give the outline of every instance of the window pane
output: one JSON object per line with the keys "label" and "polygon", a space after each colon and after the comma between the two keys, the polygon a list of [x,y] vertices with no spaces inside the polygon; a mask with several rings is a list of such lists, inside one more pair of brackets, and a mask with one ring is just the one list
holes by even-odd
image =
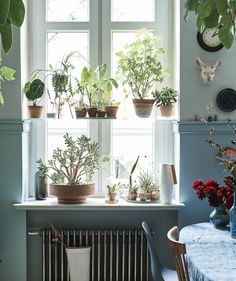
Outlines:
{"label": "window pane", "polygon": [[120,170],[120,178],[127,178],[130,170],[137,157],[140,156],[139,162],[139,166],[143,169],[147,169],[152,167],[153,156],[152,133],[153,129],[151,120],[143,120],[140,119],[136,120],[129,121],[125,120],[117,120],[113,122],[112,139],[112,147],[113,159],[119,159],[122,168]]}
{"label": "window pane", "polygon": [[[50,64],[54,70],[60,68],[60,63],[64,57],[73,52],[76,53],[70,57],[69,62],[73,65],[73,69],[71,69],[72,85],[73,87],[75,84],[75,78],[80,79],[80,74],[84,66],[88,64],[89,57],[88,56],[89,45],[88,42],[88,32],[74,33],[58,33],[48,33],[47,43],[48,55],[47,59],[48,65],[48,69]],[[71,111],[68,105],[66,103],[63,109],[64,113],[62,117],[65,118],[67,117],[70,118],[72,114],[75,118],[74,110]],[[49,76],[48,87],[49,90],[51,101],[54,95],[51,83],[50,77]],[[49,105],[48,110],[49,112],[55,110],[55,108],[50,108],[50,103],[47,104]],[[72,99],[75,103],[79,97],[76,96]]]}
{"label": "window pane", "polygon": [[63,135],[67,133],[74,138],[79,137],[83,134],[88,136],[88,125],[87,120],[71,120],[68,124],[68,120],[64,120],[48,119],[47,124],[48,122],[48,152],[47,150],[48,159],[52,159],[52,154],[54,149],[58,147],[65,149],[67,147],[65,147]]}
{"label": "window pane", "polygon": [[89,21],[89,1],[87,0],[65,0],[67,1],[61,0],[47,0],[47,20],[50,21],[71,21],[69,22],[78,21]]}
{"label": "window pane", "polygon": [[147,22],[156,20],[155,19],[155,1],[153,0],[144,0],[146,1],[140,0],[112,0],[111,3],[111,17],[112,21],[126,21],[130,22],[137,21],[147,21]]}

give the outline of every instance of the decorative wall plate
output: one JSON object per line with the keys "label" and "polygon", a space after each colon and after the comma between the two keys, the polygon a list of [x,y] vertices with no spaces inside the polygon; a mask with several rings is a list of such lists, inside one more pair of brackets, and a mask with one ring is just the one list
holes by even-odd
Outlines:
{"label": "decorative wall plate", "polygon": [[229,88],[225,88],[218,93],[216,97],[216,103],[219,109],[224,112],[231,112],[235,110],[236,110],[236,91],[233,89]]}

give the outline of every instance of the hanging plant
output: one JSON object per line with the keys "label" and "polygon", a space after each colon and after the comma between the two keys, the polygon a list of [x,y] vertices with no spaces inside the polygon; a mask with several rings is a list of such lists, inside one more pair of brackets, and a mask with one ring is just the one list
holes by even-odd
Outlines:
{"label": "hanging plant", "polygon": [[236,19],[235,21],[236,13],[236,0],[197,0],[199,1],[193,0],[185,0],[185,11],[184,18],[186,22],[189,15],[192,11],[196,16],[196,24],[200,33],[206,28],[218,28],[219,32],[218,36],[220,41],[223,45],[227,49],[231,48],[234,40],[234,36],[236,28]]}

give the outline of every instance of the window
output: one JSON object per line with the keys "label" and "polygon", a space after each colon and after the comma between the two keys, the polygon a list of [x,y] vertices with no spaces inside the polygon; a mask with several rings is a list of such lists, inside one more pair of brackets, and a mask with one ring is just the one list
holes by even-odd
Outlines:
{"label": "window", "polygon": [[[116,52],[122,49],[125,44],[133,41],[136,30],[145,27],[155,34],[159,34],[164,37],[163,46],[166,51],[166,55],[163,62],[166,68],[171,69],[171,76],[167,82],[171,87],[176,87],[175,83],[177,73],[174,67],[173,55],[175,51],[174,46],[174,22],[172,17],[175,13],[173,1],[159,0],[69,0],[45,0],[41,1],[31,0],[30,5],[32,20],[31,35],[32,49],[31,72],[36,69],[48,69],[49,65],[55,65],[64,55],[77,50],[83,57],[73,59],[73,63],[75,67],[74,72],[76,76],[88,62],[93,66],[106,63],[110,74],[114,77],[116,72],[117,64]],[[53,148],[63,142],[63,134],[67,132],[74,136],[86,134],[99,143],[102,155],[112,155],[113,159],[119,159],[125,168],[124,175],[139,155],[141,167],[153,166],[156,170],[160,162],[173,162],[173,144],[171,120],[165,120],[158,118],[155,111],[151,119],[140,119],[135,116],[131,102],[124,99],[124,95],[121,87],[112,94],[122,102],[118,120],[78,119],[72,119],[68,107],[63,119],[49,119],[41,124],[40,134],[45,137],[45,147],[38,153],[33,153],[32,160],[32,175],[36,169],[34,162],[40,157],[44,159],[50,158]],[[103,193],[107,180],[112,174],[112,166],[105,169],[100,169],[96,176],[97,195]],[[50,102],[45,101],[46,108],[50,111]],[[38,126],[37,120],[32,123],[34,128]],[[49,91],[53,91],[49,86]],[[37,146],[32,149],[37,150]]]}

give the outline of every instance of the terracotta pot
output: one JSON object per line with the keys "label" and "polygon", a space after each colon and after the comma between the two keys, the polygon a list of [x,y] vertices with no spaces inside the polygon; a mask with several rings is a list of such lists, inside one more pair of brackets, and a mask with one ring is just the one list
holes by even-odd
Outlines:
{"label": "terracotta pot", "polygon": [[116,118],[118,109],[120,107],[116,106],[106,106],[105,108],[107,115],[108,118]]}
{"label": "terracotta pot", "polygon": [[141,201],[146,201],[148,198],[148,194],[144,193],[139,193],[140,202]]}
{"label": "terracotta pot", "polygon": [[116,198],[117,194],[115,193],[108,193],[109,202],[110,201],[116,201]]}
{"label": "terracotta pot", "polygon": [[35,106],[28,106],[29,117],[32,118],[40,118],[42,114],[43,108],[43,106],[39,106],[33,105]]}
{"label": "terracotta pot", "polygon": [[159,190],[156,192],[152,192],[150,195],[150,200],[153,201],[159,201],[160,199],[160,191]]}
{"label": "terracotta pot", "polygon": [[151,113],[152,113],[153,105],[155,101],[154,99],[133,99],[134,109],[135,107],[135,112],[137,116],[142,118],[146,118],[150,117]]}
{"label": "terracotta pot", "polygon": [[136,201],[137,197],[137,193],[129,193],[128,196],[128,200]]}
{"label": "terracotta pot", "polygon": [[161,105],[160,107],[160,111],[162,116],[167,117],[171,116],[173,111],[174,105],[172,104],[168,104],[170,105]]}
{"label": "terracotta pot", "polygon": [[87,110],[88,109],[84,108],[80,110],[76,109],[75,110],[76,117],[77,119],[80,118],[86,117],[87,111]]}
{"label": "terracotta pot", "polygon": [[106,111],[104,110],[97,110],[97,117],[104,118],[106,115]]}
{"label": "terracotta pot", "polygon": [[86,199],[88,196],[93,194],[95,190],[95,184],[91,183],[91,184],[72,185],[54,184],[50,184],[50,194],[56,196],[58,199],[58,203],[65,204],[78,204],[83,203],[87,200]]}
{"label": "terracotta pot", "polygon": [[89,117],[96,117],[97,112],[97,108],[92,107],[88,109],[88,113]]}

